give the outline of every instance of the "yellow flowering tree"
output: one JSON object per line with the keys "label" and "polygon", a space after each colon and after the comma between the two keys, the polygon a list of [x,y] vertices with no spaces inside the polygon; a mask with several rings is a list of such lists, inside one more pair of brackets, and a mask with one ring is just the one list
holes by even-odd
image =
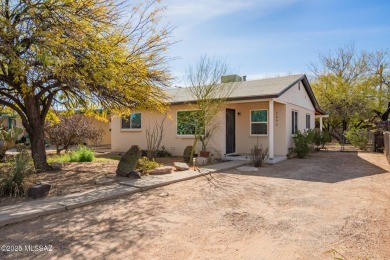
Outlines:
{"label": "yellow flowering tree", "polygon": [[49,170],[50,166],[47,163],[44,142],[44,125],[47,114],[53,107],[92,110],[98,108],[114,112],[129,113],[131,109],[162,109],[166,97],[161,87],[168,85],[170,78],[166,64],[165,50],[171,44],[170,37],[171,30],[161,25],[160,19],[162,10],[157,1],[133,5],[129,1],[99,0],[36,0],[24,1],[0,0],[0,106],[11,108],[21,117],[22,123],[29,135],[35,167],[42,170]]}

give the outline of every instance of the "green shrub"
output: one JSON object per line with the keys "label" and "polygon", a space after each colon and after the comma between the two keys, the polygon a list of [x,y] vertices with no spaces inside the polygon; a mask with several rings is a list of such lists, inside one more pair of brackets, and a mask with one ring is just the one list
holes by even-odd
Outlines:
{"label": "green shrub", "polygon": [[345,136],[351,143],[353,145],[361,150],[365,151],[367,148],[368,142],[367,131],[360,129],[355,128],[351,128],[351,129],[345,132]]}
{"label": "green shrub", "polygon": [[314,137],[313,138],[313,142],[316,147],[316,150],[319,150],[320,148],[324,148],[325,144],[330,142],[331,140],[331,138],[329,132],[325,131],[319,132],[321,131],[315,131]]}
{"label": "green shrub", "polygon": [[160,150],[157,151],[157,157],[162,158],[170,157],[173,155],[165,149],[165,146],[162,146]]}
{"label": "green shrub", "polygon": [[35,170],[31,156],[28,151],[24,150],[17,155],[16,154],[15,160],[11,164],[11,168],[10,170],[0,182],[0,195],[3,197],[9,196],[10,197],[16,197],[25,196],[28,188],[34,184],[28,179],[29,175],[35,171]]}
{"label": "green shrub", "polygon": [[295,146],[294,150],[297,155],[298,158],[304,158],[311,150],[311,148],[313,144],[313,135],[312,131],[302,132],[298,130],[296,134],[293,137],[294,142]]}
{"label": "green shrub", "polygon": [[138,161],[137,166],[136,168],[142,173],[146,173],[152,170],[161,166],[163,166],[162,165],[154,161],[154,159],[150,160],[146,157],[141,157]]}
{"label": "green shrub", "polygon": [[94,152],[90,149],[84,146],[80,145],[80,146],[70,154],[69,159],[70,162],[91,162],[95,159]]}

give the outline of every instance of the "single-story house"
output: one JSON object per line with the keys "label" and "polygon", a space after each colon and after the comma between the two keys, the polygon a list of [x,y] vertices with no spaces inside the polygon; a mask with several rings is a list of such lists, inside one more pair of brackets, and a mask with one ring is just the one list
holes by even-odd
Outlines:
{"label": "single-story house", "polygon": [[[292,136],[299,130],[313,129],[315,125],[315,118],[319,117],[322,126],[322,117],[326,117],[326,112],[321,109],[315,97],[306,75],[301,74],[250,81],[236,75],[227,77],[239,83],[215,118],[213,124],[218,125],[212,136],[209,144],[215,157],[223,157],[227,155],[249,154],[251,149],[256,145],[269,148],[269,158],[275,162],[284,159],[293,145]],[[164,135],[162,143],[166,150],[177,156],[181,156],[186,146],[192,145],[194,138],[193,133],[186,131],[185,122],[181,122],[184,114],[190,113],[193,108],[194,99],[187,88],[175,88],[167,91],[171,99],[164,126]],[[151,129],[157,123],[162,121],[164,115],[149,111],[134,111],[127,119],[116,116],[111,116],[111,149],[115,152],[123,152],[127,150],[133,145],[137,145],[146,150],[146,130]],[[198,152],[201,147],[197,147]]]}

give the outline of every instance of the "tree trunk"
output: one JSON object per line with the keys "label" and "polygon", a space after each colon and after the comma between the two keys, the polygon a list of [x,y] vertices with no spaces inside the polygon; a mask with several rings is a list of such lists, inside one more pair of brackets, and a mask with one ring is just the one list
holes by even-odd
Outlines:
{"label": "tree trunk", "polygon": [[33,157],[33,161],[36,169],[39,171],[46,171],[51,170],[51,168],[47,162],[46,150],[45,146],[43,124],[38,125],[32,126],[32,132],[28,132],[30,136],[31,144],[31,148]]}

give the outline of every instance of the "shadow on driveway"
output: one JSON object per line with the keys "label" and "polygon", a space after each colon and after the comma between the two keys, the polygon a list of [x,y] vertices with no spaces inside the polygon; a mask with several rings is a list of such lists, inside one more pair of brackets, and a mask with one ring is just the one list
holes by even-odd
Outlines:
{"label": "shadow on driveway", "polygon": [[291,179],[314,182],[335,183],[347,180],[386,173],[389,171],[379,167],[359,157],[357,152],[347,152],[323,151],[321,152],[313,153],[308,157],[304,159],[293,158],[276,164],[272,166],[261,168],[256,172],[240,172],[241,174],[246,175],[259,176],[275,178]]}

